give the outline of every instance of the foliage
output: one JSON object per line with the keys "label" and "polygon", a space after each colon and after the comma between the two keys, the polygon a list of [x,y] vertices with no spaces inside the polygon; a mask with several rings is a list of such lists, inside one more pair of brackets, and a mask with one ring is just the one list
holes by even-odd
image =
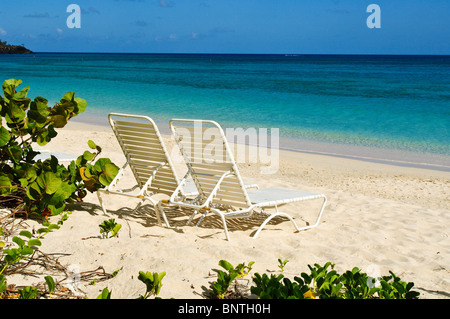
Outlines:
{"label": "foliage", "polygon": [[279,265],[278,263],[278,266],[281,272],[285,271],[284,270],[284,266],[285,267],[288,261],[289,260],[283,260],[279,258],[278,261]]}
{"label": "foliage", "polygon": [[111,299],[111,297],[112,291],[111,291],[106,288],[104,288],[101,293],[102,294],[98,295],[96,299]]}
{"label": "foliage", "polygon": [[403,281],[398,277],[391,271],[388,272],[392,275],[384,276],[381,278],[380,283],[382,288],[379,291],[380,298],[387,299],[413,299],[418,298],[420,293],[411,290],[415,284],[411,282],[407,283]]}
{"label": "foliage", "polygon": [[293,283],[290,279],[286,278],[281,274],[277,275],[271,274],[270,278],[267,274],[262,274],[256,273],[253,280],[256,285],[251,287],[251,292],[257,296],[262,299],[305,299],[305,295],[309,288],[304,283],[302,279],[296,276]]}
{"label": "foliage", "polygon": [[271,274],[270,278],[267,274],[262,274],[256,273],[253,279],[255,286],[251,286],[251,292],[262,299],[295,299],[314,298],[318,297],[321,299],[411,299],[418,298],[419,293],[411,290],[414,285],[413,283],[406,283],[390,271],[391,276],[383,276],[380,281],[381,286],[377,287],[373,286],[374,279],[372,279],[365,273],[356,267],[342,274],[338,274],[331,262],[327,262],[323,267],[316,263],[314,266],[308,265],[310,273],[301,273],[301,277],[294,277],[294,282],[283,276],[282,274],[278,275]]}
{"label": "foliage", "polygon": [[114,219],[104,220],[99,226],[100,228],[100,232],[104,238],[109,238],[118,236],[118,233],[121,228],[121,224],[116,223]]}
{"label": "foliage", "polygon": [[0,95],[0,115],[2,122],[0,129],[0,202],[2,206],[10,208],[17,212],[45,216],[54,215],[64,212],[66,202],[82,201],[88,191],[93,192],[102,187],[108,186],[118,171],[118,167],[105,157],[94,162],[102,149],[92,141],[88,141],[88,145],[91,151],[86,151],[66,167],[58,162],[57,158],[52,155],[50,159],[34,161],[34,157],[39,153],[33,150],[32,143],[36,143],[41,146],[45,145],[57,135],[56,129],[64,127],[68,122],[72,118],[85,110],[87,104],[85,100],[75,96],[74,92],[68,92],[53,107],[49,107],[47,99],[38,96],[33,100],[27,97],[29,87],[16,91],[22,80],[10,79],[3,82],[3,96]]}
{"label": "foliage", "polygon": [[241,278],[248,274],[251,270],[254,262],[250,262],[247,266],[245,263],[238,264],[235,268],[232,264],[225,260],[220,260],[219,265],[226,270],[226,272],[221,270],[214,270],[217,274],[217,280],[212,283],[211,286],[213,292],[213,296],[219,299],[223,299],[227,293],[230,286],[235,279]]}
{"label": "foliage", "polygon": [[37,299],[38,297],[38,291],[36,287],[28,286],[22,289],[19,289],[19,295],[18,299]]}
{"label": "foliage", "polygon": [[163,277],[167,274],[164,272],[158,273],[146,272],[140,271],[139,274],[138,279],[143,282],[146,286],[146,291],[144,295],[141,295],[139,299],[147,299],[152,295],[156,297],[159,293],[162,286],[162,281]]}

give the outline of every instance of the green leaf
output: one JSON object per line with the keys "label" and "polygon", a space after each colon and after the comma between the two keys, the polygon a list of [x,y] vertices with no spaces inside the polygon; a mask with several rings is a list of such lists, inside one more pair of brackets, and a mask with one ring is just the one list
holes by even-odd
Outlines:
{"label": "green leaf", "polygon": [[53,121],[55,129],[56,128],[62,128],[67,124],[67,120],[65,116],[57,114],[52,117],[52,121]]}
{"label": "green leaf", "polygon": [[95,153],[92,153],[88,151],[85,151],[83,154],[83,158],[88,161],[90,161],[94,159],[95,155]]}
{"label": "green leaf", "polygon": [[50,276],[46,276],[44,277],[47,284],[48,285],[49,293],[53,293],[55,289],[55,284],[54,279]]}
{"label": "green leaf", "polygon": [[119,169],[116,165],[111,163],[106,163],[102,168],[102,172],[99,177],[99,180],[102,185],[107,186],[111,183],[118,173]]}
{"label": "green leaf", "polygon": [[6,98],[11,99],[15,93],[15,89],[23,82],[21,80],[11,79],[7,80],[5,80],[2,86],[3,91]]}
{"label": "green leaf", "polygon": [[29,238],[29,239],[32,238],[32,234],[28,231],[24,230],[20,232],[19,235]]}
{"label": "green leaf", "polygon": [[15,93],[13,97],[14,100],[19,101],[17,100],[22,100],[26,99],[27,94],[30,88],[28,85],[27,87],[26,87],[18,92]]}
{"label": "green leaf", "polygon": [[13,161],[18,162],[21,160],[23,152],[21,147],[17,145],[14,145],[6,148],[6,153],[10,156]]}
{"label": "green leaf", "polygon": [[2,147],[4,146],[10,141],[11,137],[10,133],[7,129],[2,126],[0,128],[0,147]]}
{"label": "green leaf", "polygon": [[23,256],[24,255],[29,255],[33,254],[34,250],[32,248],[28,247],[24,247],[21,252]]}
{"label": "green leaf", "polygon": [[87,106],[87,103],[85,99],[82,99],[77,97],[76,99],[75,97],[76,104],[77,102],[78,112],[76,113],[80,113],[84,112]]}
{"label": "green leaf", "polygon": [[73,92],[67,92],[62,98],[60,101],[61,103],[72,102],[74,99],[75,93]]}
{"label": "green leaf", "polygon": [[50,224],[48,227],[49,230],[59,229],[60,227],[56,224]]}
{"label": "green leaf", "polygon": [[15,236],[16,237],[13,237],[12,241],[17,244],[20,248],[23,248],[25,244],[25,241],[19,237]]}
{"label": "green leaf", "polygon": [[35,109],[42,117],[46,118],[50,113],[48,104],[48,100],[42,97],[36,97],[33,102],[35,103],[29,108],[35,108]]}
{"label": "green leaf", "polygon": [[100,295],[95,299],[111,299],[111,295],[112,291],[110,291],[106,288],[104,288]]}
{"label": "green leaf", "polygon": [[97,145],[91,140],[88,141],[88,146],[92,149],[96,149],[96,147]]}
{"label": "green leaf", "polygon": [[38,183],[35,181],[28,187],[26,192],[28,197],[33,200],[37,200],[41,197],[42,193],[42,191],[39,187]]}
{"label": "green leaf", "polygon": [[9,194],[14,191],[14,188],[10,187],[12,186],[11,180],[8,177],[4,175],[0,175],[0,194],[4,195]]}
{"label": "green leaf", "polygon": [[234,266],[233,268],[232,264],[225,260],[220,260],[219,263],[219,265],[225,269],[230,272],[234,270]]}
{"label": "green leaf", "polygon": [[62,182],[60,178],[57,177],[54,173],[50,172],[46,172],[37,177],[37,181],[38,185],[43,189],[45,193],[50,194],[52,194],[56,192],[61,185]]}
{"label": "green leaf", "polygon": [[42,244],[40,240],[38,239],[30,239],[28,242],[28,246],[41,246]]}
{"label": "green leaf", "polygon": [[10,102],[10,113],[7,115],[10,115],[12,121],[14,118],[14,122],[21,122],[26,116],[26,114],[24,110],[18,105],[15,102],[11,101]]}

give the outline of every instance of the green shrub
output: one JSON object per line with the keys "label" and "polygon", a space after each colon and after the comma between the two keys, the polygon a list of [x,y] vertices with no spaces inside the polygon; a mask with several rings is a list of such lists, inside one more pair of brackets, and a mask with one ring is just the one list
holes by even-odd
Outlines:
{"label": "green shrub", "polygon": [[242,278],[250,272],[254,263],[255,262],[249,262],[247,266],[245,263],[238,264],[235,268],[232,264],[225,260],[220,260],[219,265],[227,271],[218,270],[214,270],[217,274],[217,280],[211,283],[211,286],[214,298],[223,299],[228,292],[229,287],[235,279]]}
{"label": "green shrub", "polygon": [[82,201],[88,191],[93,192],[102,187],[108,186],[118,172],[118,167],[106,158],[99,159],[94,163],[101,151],[101,147],[96,145],[93,141],[87,141],[90,151],[86,151],[66,167],[58,162],[57,158],[53,156],[49,159],[43,161],[34,159],[38,152],[34,151],[32,147],[33,141],[41,146],[45,145],[57,135],[56,129],[64,127],[70,119],[84,111],[87,104],[85,100],[75,96],[74,92],[67,92],[58,103],[52,107],[48,107],[48,101],[42,97],[37,97],[33,100],[27,97],[29,87],[16,91],[22,80],[10,79],[3,82],[3,96],[0,95],[0,118],[2,122],[0,129],[0,206],[6,207],[18,212],[43,216],[55,215],[64,211],[66,202]]}
{"label": "green shrub", "polygon": [[316,263],[314,266],[308,265],[310,273],[301,273],[301,277],[294,277],[294,282],[285,277],[281,274],[277,276],[272,273],[270,277],[265,274],[260,275],[256,273],[253,279],[255,285],[250,288],[252,293],[262,299],[300,299],[307,298],[334,299],[414,299],[419,297],[419,293],[411,290],[414,285],[412,282],[407,283],[403,281],[390,270],[390,276],[382,276],[380,282],[380,286],[375,287],[369,276],[356,267],[342,274],[338,274],[334,269],[334,264],[327,262],[323,267]]}

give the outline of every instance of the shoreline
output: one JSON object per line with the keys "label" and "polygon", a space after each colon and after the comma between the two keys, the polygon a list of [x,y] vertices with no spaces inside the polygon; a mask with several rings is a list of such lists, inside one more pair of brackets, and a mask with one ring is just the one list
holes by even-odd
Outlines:
{"label": "shoreline", "polygon": [[[450,156],[435,154],[424,154],[416,152],[391,149],[387,149],[356,145],[338,144],[319,141],[314,141],[303,139],[297,139],[280,137],[279,142],[279,150],[281,151],[332,157],[355,160],[365,162],[382,164],[402,167],[423,169],[450,173]],[[93,127],[102,128],[112,132],[106,115],[79,114],[81,115],[70,120],[73,122],[89,125]],[[162,135],[166,137],[171,135],[168,124],[154,119]],[[410,160],[403,160],[406,158],[413,158]],[[429,162],[425,162],[428,158]]]}

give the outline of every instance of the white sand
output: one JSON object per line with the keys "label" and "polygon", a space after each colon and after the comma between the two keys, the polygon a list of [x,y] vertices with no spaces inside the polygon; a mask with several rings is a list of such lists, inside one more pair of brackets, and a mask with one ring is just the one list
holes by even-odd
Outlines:
{"label": "white sand", "polygon": [[[145,292],[145,286],[137,278],[139,271],[166,272],[160,298],[198,298],[216,277],[212,269],[219,269],[218,260],[225,259],[233,264],[255,262],[252,273],[278,271],[278,258],[288,259],[284,274],[289,277],[308,271],[307,264],[333,262],[340,273],[357,266],[368,273],[386,275],[390,269],[403,280],[415,282],[415,290],[420,292],[420,298],[450,298],[450,242],[448,237],[450,204],[450,173],[438,171],[393,166],[340,158],[281,151],[279,172],[273,175],[260,175],[258,164],[239,164],[239,169],[246,182],[256,182],[262,187],[274,186],[325,193],[328,200],[320,226],[296,233],[291,223],[284,219],[276,219],[263,230],[257,239],[250,238],[262,220],[234,220],[229,223],[231,241],[227,242],[219,221],[213,217],[207,217],[200,227],[184,225],[188,215],[176,210],[167,213],[176,230],[158,226],[153,211],[148,203],[135,214],[130,214],[137,200],[110,195],[104,197],[110,216],[122,225],[118,238],[101,239],[98,224],[108,218],[102,212],[95,194],[89,194],[82,205],[71,207],[73,212],[60,229],[47,235],[40,250],[46,253],[69,253],[58,260],[65,265],[75,265],[82,271],[92,270],[102,265],[108,273],[121,269],[116,277],[93,285],[83,284],[80,288],[91,298],[96,298],[105,286],[112,291],[112,298],[136,298]],[[87,142],[90,138],[103,148],[102,157],[109,157],[120,167],[124,162],[124,157],[109,127],[100,127],[72,122],[45,148],[54,151],[80,154],[87,149]],[[293,215],[300,225],[304,221],[312,222],[321,200],[290,204],[282,208]],[[21,278],[16,276],[17,283],[31,284],[37,280],[31,277]],[[128,186],[135,181],[127,174],[122,185]]]}

